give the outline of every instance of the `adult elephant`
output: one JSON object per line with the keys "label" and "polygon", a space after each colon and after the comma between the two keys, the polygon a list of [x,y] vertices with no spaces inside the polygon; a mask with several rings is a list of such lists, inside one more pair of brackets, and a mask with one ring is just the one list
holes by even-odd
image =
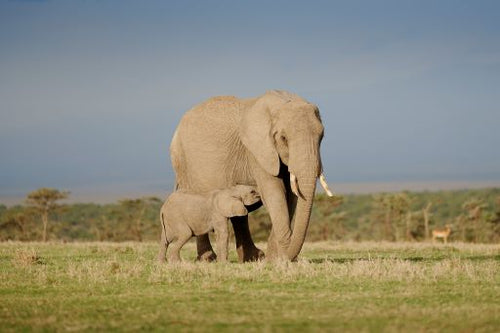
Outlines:
{"label": "adult elephant", "polygon": [[[271,234],[268,241],[267,258],[286,258],[293,261],[298,255],[304,242],[310,218],[317,178],[320,177],[321,183],[327,192],[331,194],[324,180],[320,155],[320,145],[324,131],[317,106],[294,94],[282,91],[268,91],[264,95],[250,99],[242,99],[227,96],[211,98],[186,112],[175,131],[170,148],[172,164],[176,174],[176,188],[200,192],[230,187],[236,184],[252,185],[258,187],[263,202],[269,213],[272,225]],[[253,244],[248,225],[248,218],[231,219],[235,233],[237,249],[240,261],[248,261],[260,258],[264,254]],[[198,258],[212,259],[215,257],[207,234],[197,237]]]}

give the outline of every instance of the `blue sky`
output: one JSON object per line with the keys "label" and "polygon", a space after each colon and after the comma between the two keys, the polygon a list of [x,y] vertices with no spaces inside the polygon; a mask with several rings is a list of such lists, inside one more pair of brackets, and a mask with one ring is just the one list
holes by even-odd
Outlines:
{"label": "blue sky", "polygon": [[269,89],[282,89],[294,92],[319,105],[326,131],[321,153],[329,182],[364,182],[458,180],[500,180],[500,106],[500,1],[113,1],[4,1],[0,3],[0,188],[3,192],[34,189],[43,186],[71,189],[86,186],[129,183],[154,184],[168,190],[174,181],[167,150],[175,127],[184,112],[210,96],[218,95],[257,96]]}

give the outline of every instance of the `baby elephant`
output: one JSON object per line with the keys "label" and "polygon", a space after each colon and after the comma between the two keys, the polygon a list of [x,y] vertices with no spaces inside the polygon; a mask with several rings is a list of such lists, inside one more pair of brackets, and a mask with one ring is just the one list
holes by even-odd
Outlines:
{"label": "baby elephant", "polygon": [[160,215],[162,230],[160,249],[158,256],[159,261],[164,262],[167,249],[171,245],[168,257],[170,263],[180,261],[180,249],[191,237],[205,234],[215,229],[218,257],[219,261],[227,261],[228,251],[228,221],[230,217],[248,215],[245,205],[253,205],[261,199],[255,187],[242,185],[237,185],[227,189],[212,191],[205,195],[179,191],[175,192],[168,197],[161,209]]}

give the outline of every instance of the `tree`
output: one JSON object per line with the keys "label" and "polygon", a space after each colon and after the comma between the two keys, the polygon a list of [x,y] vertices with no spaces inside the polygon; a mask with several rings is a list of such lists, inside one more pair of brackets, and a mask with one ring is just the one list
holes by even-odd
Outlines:
{"label": "tree", "polygon": [[57,202],[57,201],[68,198],[69,192],[67,191],[60,191],[56,189],[50,188],[40,188],[28,194],[26,202],[41,216],[43,226],[42,239],[45,243],[47,240],[47,229],[49,221],[49,215],[61,207]]}
{"label": "tree", "polygon": [[137,241],[142,242],[143,238],[143,227],[144,225],[143,220],[144,214],[147,208],[153,204],[157,204],[161,202],[158,198],[154,197],[143,197],[145,198],[131,199],[125,199],[120,201],[120,205],[124,212],[125,216],[129,219],[129,223],[131,223],[130,233],[131,233]]}
{"label": "tree", "polygon": [[343,223],[346,218],[347,212],[343,211],[339,212],[336,211],[339,206],[343,204],[344,200],[343,196],[328,197],[325,195],[318,195],[315,200],[318,204],[317,214],[318,216],[320,230],[319,231],[319,238],[322,240],[329,240],[332,233],[334,234],[336,239],[340,239],[345,235],[345,231]]}
{"label": "tree", "polygon": [[2,232],[0,236],[0,241],[17,239],[18,240],[28,240],[28,214],[25,213],[16,209],[11,209],[5,211],[0,219],[0,229]]}
{"label": "tree", "polygon": [[494,242],[498,242],[500,238],[500,197],[499,195],[496,199],[496,208],[494,212],[490,215],[489,222],[491,223],[492,231],[493,232],[491,240]]}
{"label": "tree", "polygon": [[462,207],[464,209],[467,211],[467,216],[468,220],[472,222],[473,230],[474,237],[473,238],[474,242],[478,242],[479,238],[479,233],[480,225],[479,225],[482,219],[482,214],[483,210],[488,206],[482,199],[475,198],[471,198],[464,203]]}
{"label": "tree", "polygon": [[[326,229],[323,233],[323,239],[327,241],[330,237],[331,232],[336,239],[342,239],[347,234],[346,230],[344,226],[345,221],[347,218],[348,214],[345,210],[337,213],[332,213],[328,218],[329,224],[326,225]],[[334,228],[330,232],[330,226]]]}
{"label": "tree", "polygon": [[407,213],[405,221],[406,221],[406,239],[410,241],[426,240],[425,222],[425,218],[423,209],[418,209],[416,210],[409,210]]}
{"label": "tree", "polygon": [[422,211],[424,219],[425,236],[425,240],[429,240],[430,237],[429,222],[431,214],[430,211],[431,208],[433,203],[429,201],[425,207]]}
{"label": "tree", "polygon": [[[397,241],[402,239],[402,235],[408,234],[407,230],[408,226],[406,214],[407,214],[410,204],[410,198],[406,192],[400,192],[402,193],[388,194],[384,194],[374,195],[373,200],[373,205],[374,215],[377,220],[383,220],[385,239],[393,241]],[[403,228],[406,232],[400,232]]]}

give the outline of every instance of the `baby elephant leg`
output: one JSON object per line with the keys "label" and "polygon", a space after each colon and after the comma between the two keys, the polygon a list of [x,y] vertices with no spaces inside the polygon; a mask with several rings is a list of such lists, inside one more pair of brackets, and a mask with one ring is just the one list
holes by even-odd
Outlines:
{"label": "baby elephant leg", "polygon": [[186,228],[179,228],[177,233],[172,241],[169,245],[170,248],[169,252],[168,257],[169,262],[172,263],[181,261],[180,252],[181,249],[188,240],[192,237],[192,233],[191,229],[187,226],[184,227]]}
{"label": "baby elephant leg", "polygon": [[218,256],[217,257],[218,262],[227,262],[228,258],[228,244],[229,236],[227,223],[227,219],[219,221],[214,225],[214,229],[216,233],[216,243]]}

